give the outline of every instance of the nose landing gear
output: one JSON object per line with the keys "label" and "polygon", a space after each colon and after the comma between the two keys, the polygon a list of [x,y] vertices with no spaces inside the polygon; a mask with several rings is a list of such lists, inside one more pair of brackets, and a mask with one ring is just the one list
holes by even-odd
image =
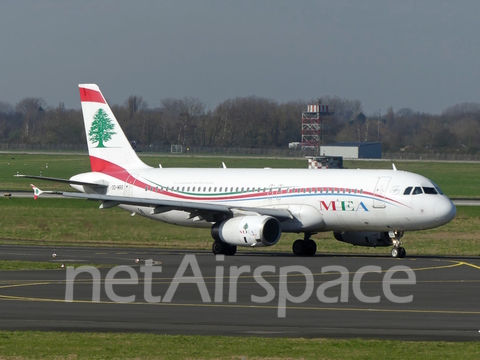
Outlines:
{"label": "nose landing gear", "polygon": [[394,246],[391,251],[391,256],[394,258],[404,258],[406,254],[406,250],[403,247],[399,246],[403,243],[399,240],[403,237],[403,231],[391,231],[390,230],[389,235],[392,240],[393,246]]}
{"label": "nose landing gear", "polygon": [[393,247],[391,251],[391,256],[394,258],[404,258],[406,254],[406,250],[402,247],[398,246],[399,247]]}

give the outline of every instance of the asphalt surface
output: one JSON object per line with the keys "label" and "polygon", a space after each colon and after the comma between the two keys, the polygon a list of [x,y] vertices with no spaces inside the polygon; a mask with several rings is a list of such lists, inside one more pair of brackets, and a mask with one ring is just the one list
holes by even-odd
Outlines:
{"label": "asphalt surface", "polygon": [[[287,253],[270,253],[240,254],[220,260],[208,252],[198,252],[138,249],[89,248],[59,248],[12,246],[0,246],[0,259],[57,262],[59,270],[33,271],[0,271],[0,329],[16,330],[109,331],[149,332],[167,334],[208,334],[238,336],[366,338],[417,340],[480,340],[480,257],[413,257],[394,259],[389,257],[317,255],[311,258],[299,258]],[[61,269],[61,264],[110,264],[109,268],[100,268],[95,282],[90,274],[80,272],[74,279],[71,270]],[[150,287],[143,271],[147,259],[152,259],[155,270]],[[389,275],[399,283],[390,285],[391,294],[404,301],[413,295],[411,301],[401,303],[386,292]],[[406,271],[391,272],[399,265],[412,270],[410,281]],[[127,265],[130,272],[120,271],[115,265]],[[95,297],[95,288],[100,289],[99,303]],[[327,266],[337,266],[329,272]],[[114,296],[135,297],[119,299]],[[72,279],[67,287],[67,277]]]}

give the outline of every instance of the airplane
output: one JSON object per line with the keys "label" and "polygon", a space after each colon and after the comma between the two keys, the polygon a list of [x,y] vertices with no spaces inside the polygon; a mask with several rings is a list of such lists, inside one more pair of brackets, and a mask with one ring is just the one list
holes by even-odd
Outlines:
{"label": "airplane", "polygon": [[[334,169],[317,170],[307,169],[231,169],[224,166],[220,168],[154,168],[142,162],[130,144],[98,86],[94,84],[80,84],[79,89],[91,167],[91,172],[75,175],[69,179],[48,178],[43,176],[21,175],[15,176],[69,183],[77,192],[59,192],[65,197],[100,201],[100,210],[115,207],[152,219],[181,226],[210,228],[213,239],[212,250],[214,254],[235,255],[238,246],[249,247],[273,246],[279,241],[282,233],[304,233],[303,239],[296,240],[291,248],[296,256],[313,256],[317,250],[317,243],[310,237],[316,233],[332,231],[337,240],[360,246],[392,246],[391,257],[402,258],[407,254],[400,240],[405,232],[434,228],[450,222],[456,214],[455,206],[436,184],[421,175],[397,170],[394,164],[392,170]],[[33,186],[35,198],[42,194],[41,190]]]}

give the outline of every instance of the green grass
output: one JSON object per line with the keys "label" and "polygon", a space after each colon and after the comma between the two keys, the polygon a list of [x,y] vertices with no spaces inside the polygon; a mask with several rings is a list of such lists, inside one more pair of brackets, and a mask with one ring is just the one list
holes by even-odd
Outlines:
{"label": "green grass", "polygon": [[52,359],[190,359],[356,359],[440,359],[477,359],[480,351],[480,344],[476,342],[415,342],[364,340],[355,339],[349,340],[240,337],[205,336],[171,336],[148,334],[44,332],[20,332],[0,331],[0,359]]}
{"label": "green grass", "polygon": [[[17,173],[33,175],[41,175],[51,177],[68,178],[76,174],[90,171],[89,159],[87,155],[33,155],[17,153],[13,154],[0,154],[0,190],[30,190],[29,184],[32,182],[39,187],[54,190],[66,190],[71,189],[67,185],[37,180],[14,178],[13,175]],[[480,187],[478,183],[480,176],[480,163],[417,162],[401,161],[393,161],[398,169],[418,173],[431,179],[438,184],[449,197],[480,197]],[[196,167],[211,168],[221,167],[223,160],[229,168],[261,168],[265,167],[278,168],[307,168],[307,159],[278,158],[274,159],[256,158],[238,158],[175,156],[140,155],[143,161],[152,166],[157,167],[159,163],[164,167]],[[354,168],[392,169],[391,163],[384,161],[355,161],[349,160],[344,163],[345,167]]]}
{"label": "green grass", "polygon": [[[0,271],[7,271],[40,270],[57,270],[61,269],[61,262],[34,262],[30,261],[8,260],[0,260]],[[93,266],[97,268],[110,268],[116,266],[111,264],[101,264],[69,263],[65,266],[71,266],[75,267],[82,266]]]}
{"label": "green grass", "polygon": [[[6,199],[0,200],[0,240],[4,243],[20,243],[58,245],[120,246],[209,249],[211,245],[210,231],[206,229],[183,228],[152,221],[139,216],[131,217],[129,213],[116,208],[105,210],[98,210],[99,203],[68,199]],[[409,254],[435,254],[478,255],[480,242],[480,208],[459,207],[456,219],[446,226],[427,231],[407,233],[403,239]],[[30,180],[12,177],[16,172],[37,175],[41,172],[45,176],[67,178],[75,174],[90,171],[88,155],[46,155],[0,154],[0,189],[30,190]],[[432,178],[450,197],[480,197],[480,187],[477,180],[480,176],[480,163],[404,162],[395,161],[396,167],[400,170],[412,171]],[[304,168],[308,165],[305,159],[282,159],[236,158],[177,156],[143,156],[142,159],[151,166],[176,167],[220,167],[223,159],[229,167],[265,167]],[[389,252],[383,248],[356,247],[336,241],[331,233],[321,233],[313,238],[318,241],[319,253],[339,253],[382,254]],[[239,249],[239,251],[290,251],[292,242],[300,236],[293,234],[283,234],[280,242],[272,248],[252,249]],[[345,166],[351,168],[391,168],[391,163],[383,161],[345,161]],[[35,180],[36,185],[46,189],[70,189],[67,185]]]}
{"label": "green grass", "polygon": [[[175,248],[198,250],[207,250],[211,248],[212,240],[209,229],[199,229],[180,227],[150,220],[137,215],[133,217],[127,212],[117,208],[98,210],[99,202],[70,199],[38,199],[16,198],[6,199],[0,198],[0,243],[8,244],[95,246],[146,247]],[[458,207],[456,218],[447,225],[431,230],[406,233],[402,240],[409,255],[480,255],[480,207]],[[354,246],[335,240],[332,232],[318,234],[313,237],[318,243],[318,253],[347,253],[387,255],[390,248],[375,248]],[[294,234],[283,234],[279,243],[272,247],[255,249],[239,248],[238,252],[279,251],[290,252],[293,241],[301,236]]]}
{"label": "green grass", "polygon": [[[246,337],[194,336],[169,336],[149,334],[42,332],[18,332],[0,331],[0,359],[52,358],[63,359],[69,358],[82,359],[100,358],[105,359],[144,358],[181,359],[187,358],[216,359],[290,359],[294,358],[313,359],[365,359],[378,358],[401,359],[407,358],[432,359],[477,359],[480,352],[479,343],[413,342],[366,340],[293,339]],[[0,201],[0,242],[25,244],[154,247],[190,249],[209,249],[212,241],[209,230],[184,228],[156,222],[137,216],[131,217],[129,213],[116,208],[105,210],[98,210],[99,203],[67,199],[2,199]],[[480,255],[480,208],[459,207],[457,216],[451,223],[433,230],[407,233],[403,239],[408,254],[467,255]],[[14,178],[16,172],[54,177],[67,178],[75,174],[90,171],[88,156],[68,155],[46,155],[0,154],[0,190],[30,190],[31,180]],[[432,179],[451,197],[480,197],[480,163],[419,163],[394,161],[399,170],[416,172]],[[306,159],[211,158],[187,157],[141,156],[145,162],[156,167],[160,163],[164,167],[220,167],[222,159],[228,167],[255,167],[306,168]],[[375,248],[357,247],[334,240],[331,233],[315,235],[320,253],[389,254],[389,248]],[[291,251],[292,242],[299,236],[285,233],[277,246],[260,249],[239,249],[239,251]],[[391,168],[391,162],[346,161],[345,166],[351,168]],[[37,269],[58,264],[0,262],[0,270],[10,267],[17,269]],[[55,190],[70,189],[66,185],[34,180],[38,187]]]}

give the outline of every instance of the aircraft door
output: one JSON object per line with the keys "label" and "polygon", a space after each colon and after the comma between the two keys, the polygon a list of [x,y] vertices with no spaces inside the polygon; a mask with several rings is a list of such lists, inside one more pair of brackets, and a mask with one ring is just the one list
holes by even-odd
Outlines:
{"label": "aircraft door", "polygon": [[282,196],[282,189],[280,186],[277,190],[276,194],[276,198],[277,200],[281,200]]}
{"label": "aircraft door", "polygon": [[129,175],[125,183],[124,191],[124,195],[128,197],[132,197],[133,195],[133,191],[136,178],[136,175]]}
{"label": "aircraft door", "polygon": [[388,185],[391,179],[391,177],[379,177],[377,183],[375,187],[373,203],[373,207],[381,209],[386,207],[385,200],[384,202],[386,192],[388,187]]}

